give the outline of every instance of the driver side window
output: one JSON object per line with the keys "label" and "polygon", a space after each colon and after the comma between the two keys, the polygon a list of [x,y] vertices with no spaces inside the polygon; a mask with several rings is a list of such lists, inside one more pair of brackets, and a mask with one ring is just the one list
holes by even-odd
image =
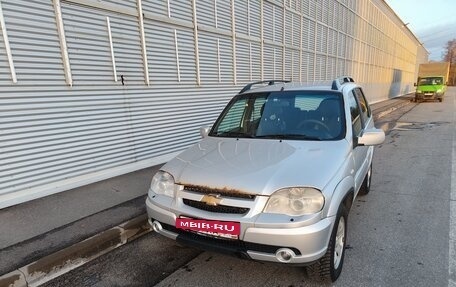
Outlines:
{"label": "driver side window", "polygon": [[353,134],[354,136],[358,136],[360,135],[362,131],[363,126],[362,128],[361,114],[360,110],[354,95],[352,94],[354,93],[349,93],[348,100],[348,102],[350,110],[352,125]]}

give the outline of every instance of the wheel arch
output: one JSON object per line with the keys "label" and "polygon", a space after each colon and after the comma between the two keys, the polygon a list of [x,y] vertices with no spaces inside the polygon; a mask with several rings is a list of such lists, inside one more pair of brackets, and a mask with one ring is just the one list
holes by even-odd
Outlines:
{"label": "wheel arch", "polygon": [[333,194],[327,215],[328,217],[332,216],[336,216],[340,205],[343,204],[346,208],[348,212],[351,207],[354,200],[355,193],[354,184],[354,179],[351,177],[346,177],[338,184]]}

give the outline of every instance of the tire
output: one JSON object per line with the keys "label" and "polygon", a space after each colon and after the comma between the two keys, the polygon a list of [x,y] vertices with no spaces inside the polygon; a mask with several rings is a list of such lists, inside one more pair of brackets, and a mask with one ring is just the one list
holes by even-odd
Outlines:
{"label": "tire", "polygon": [[325,282],[335,282],[341,274],[345,253],[347,229],[347,224],[348,212],[342,203],[338,211],[327,250],[324,256],[316,262],[306,268],[309,277],[316,281]]}
{"label": "tire", "polygon": [[367,195],[370,191],[372,175],[372,162],[365,177],[363,181],[358,194],[362,196],[363,195]]}
{"label": "tire", "polygon": [[439,103],[440,102],[443,102],[443,98],[438,98]]}

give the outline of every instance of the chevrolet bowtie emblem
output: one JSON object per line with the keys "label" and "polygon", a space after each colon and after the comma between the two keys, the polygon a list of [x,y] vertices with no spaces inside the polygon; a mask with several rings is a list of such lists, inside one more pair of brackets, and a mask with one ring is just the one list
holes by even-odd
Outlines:
{"label": "chevrolet bowtie emblem", "polygon": [[202,202],[208,205],[212,206],[216,206],[220,203],[222,199],[220,194],[207,194],[206,196],[205,194],[201,200],[201,202]]}

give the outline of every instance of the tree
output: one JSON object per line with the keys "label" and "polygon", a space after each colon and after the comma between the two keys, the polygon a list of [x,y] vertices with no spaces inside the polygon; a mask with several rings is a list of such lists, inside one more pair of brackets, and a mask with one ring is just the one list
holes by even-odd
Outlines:
{"label": "tree", "polygon": [[456,39],[454,39],[449,41],[448,41],[445,47],[443,60],[452,64],[456,64]]}

